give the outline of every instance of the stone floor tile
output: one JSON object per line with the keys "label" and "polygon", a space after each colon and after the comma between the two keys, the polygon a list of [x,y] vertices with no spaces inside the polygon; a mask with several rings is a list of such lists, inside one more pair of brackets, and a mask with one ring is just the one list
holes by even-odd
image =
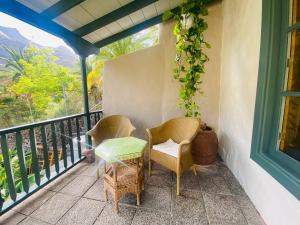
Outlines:
{"label": "stone floor tile", "polygon": [[104,208],[94,225],[130,225],[132,221],[136,211],[136,209],[137,208],[120,205],[119,206],[119,213],[116,213],[112,204],[107,204]]}
{"label": "stone floor tile", "polygon": [[88,167],[90,164],[86,162],[81,162],[83,163],[80,163],[75,166],[67,172],[68,174],[75,175],[79,175],[83,173],[87,168],[88,170]]}
{"label": "stone floor tile", "polygon": [[[136,205],[137,203],[137,198],[136,194],[131,193],[127,193],[125,196],[124,195],[120,201],[121,204],[124,204],[132,206],[138,206]],[[113,200],[111,196],[110,195],[109,193],[109,201],[112,201],[113,203]],[[141,196],[143,195],[143,191],[141,195]]]}
{"label": "stone floor tile", "polygon": [[16,206],[14,210],[26,215],[29,215],[37,209],[55,194],[55,192],[49,191],[45,190],[47,189],[43,189],[34,194],[24,201],[17,206]]}
{"label": "stone floor tile", "polygon": [[26,216],[17,212],[13,210],[11,210],[4,214],[5,215],[0,216],[0,224],[3,225],[14,225],[18,224],[18,223],[26,218]]}
{"label": "stone floor tile", "polygon": [[149,170],[145,170],[145,184],[162,187],[172,187],[170,186],[174,185],[174,181],[172,178],[171,172],[168,172],[160,170],[152,170],[151,172],[151,176],[149,176]]}
{"label": "stone floor tile", "polygon": [[105,201],[105,197],[103,183],[103,178],[101,178],[95,182],[91,187],[84,195],[84,197],[96,200]]}
{"label": "stone floor tile", "polygon": [[204,217],[186,217],[172,217],[171,220],[170,224],[173,225],[209,225],[209,223],[206,216]]}
{"label": "stone floor tile", "polygon": [[235,195],[243,196],[247,196],[244,190],[230,170],[227,170],[225,173],[224,177],[232,194]]}
{"label": "stone floor tile", "polygon": [[133,219],[132,224],[133,225],[169,225],[171,216],[168,212],[155,211],[153,210],[142,208],[138,208],[136,213]]}
{"label": "stone floor tile", "polygon": [[159,210],[167,212],[170,212],[171,202],[171,188],[165,187],[161,187],[149,186],[147,185],[142,193],[141,198],[141,206],[143,207],[150,208],[155,210]]}
{"label": "stone floor tile", "polygon": [[219,222],[217,221],[222,221],[222,224],[226,224],[239,225],[247,225],[247,222],[239,205],[235,199],[235,197],[231,195],[218,195],[206,193],[204,191],[203,196],[205,205],[208,218],[209,222],[212,223]]}
{"label": "stone floor tile", "polygon": [[248,223],[248,225],[265,225],[265,224],[261,217],[248,197],[246,197],[236,196],[236,199],[240,206],[246,219]]}
{"label": "stone floor tile", "polygon": [[103,171],[103,170],[101,166],[100,164],[99,166],[96,162],[88,165],[87,164],[87,168],[82,171],[80,175],[87,176],[96,177],[97,175],[97,171],[99,168],[100,175]]}
{"label": "stone floor tile", "polygon": [[231,192],[223,176],[217,174],[212,176],[210,175],[204,175],[200,173],[198,173],[199,181],[200,186],[202,191],[210,193],[219,194],[231,194]]}
{"label": "stone floor tile", "polygon": [[78,176],[62,189],[61,188],[60,192],[63,193],[76,196],[80,196],[84,195],[87,190],[92,187],[96,180],[97,179],[93,177],[83,176]]}
{"label": "stone floor tile", "polygon": [[212,163],[214,164],[206,165],[207,166],[202,165],[198,165],[196,166],[197,174],[200,174],[209,176],[213,176],[219,173],[219,171],[218,167],[216,163]]}
{"label": "stone floor tile", "polygon": [[38,220],[31,217],[27,217],[27,218],[17,225],[49,225],[51,224]]}
{"label": "stone floor tile", "polygon": [[[160,170],[162,172],[166,173],[170,173],[170,170],[167,168],[157,163],[152,161],[151,167],[151,171]],[[148,161],[143,162],[145,163],[145,167],[148,171],[149,166]]]}
{"label": "stone floor tile", "polygon": [[[187,190],[191,189],[192,190],[200,190],[198,175],[194,175],[193,171],[185,171],[180,178],[180,190],[186,189]],[[176,183],[176,175],[177,174],[173,173],[174,185],[174,186],[178,185]]]}
{"label": "stone floor tile", "polygon": [[95,221],[105,205],[105,203],[99,201],[83,198],[81,198],[58,222],[57,225],[92,225]]}
{"label": "stone floor tile", "polygon": [[45,189],[46,189],[57,192],[58,191],[59,191],[69,183],[77,177],[77,176],[69,174],[63,174],[65,175],[61,175],[63,176],[56,179],[50,183],[46,186],[45,185]]}
{"label": "stone floor tile", "polygon": [[172,217],[171,224],[202,225],[208,225],[208,222],[206,214],[204,202],[202,197],[202,193],[200,191],[190,190],[184,190],[182,191],[180,196],[175,195],[177,194],[175,188],[173,194],[172,199],[172,203],[171,207],[172,211]]}
{"label": "stone floor tile", "polygon": [[39,220],[53,224],[55,224],[72,206],[77,202],[79,198],[74,196],[64,194],[60,193],[57,193],[31,215],[31,217],[33,217]]}

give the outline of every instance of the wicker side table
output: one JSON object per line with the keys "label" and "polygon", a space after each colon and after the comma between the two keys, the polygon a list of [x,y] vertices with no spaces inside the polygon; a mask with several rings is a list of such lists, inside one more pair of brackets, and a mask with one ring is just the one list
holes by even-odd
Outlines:
{"label": "wicker side table", "polygon": [[132,193],[136,194],[137,198],[137,205],[141,204],[140,203],[140,194],[144,187],[144,158],[143,160],[144,149],[147,143],[146,141],[137,138],[131,137],[125,137],[121,138],[108,139],[101,144],[95,149],[95,154],[99,157],[105,160],[104,172],[103,176],[104,182],[104,188],[106,199],[107,201],[108,192],[111,193],[115,202],[115,208],[117,212],[119,211],[118,204],[119,200],[127,193]]}

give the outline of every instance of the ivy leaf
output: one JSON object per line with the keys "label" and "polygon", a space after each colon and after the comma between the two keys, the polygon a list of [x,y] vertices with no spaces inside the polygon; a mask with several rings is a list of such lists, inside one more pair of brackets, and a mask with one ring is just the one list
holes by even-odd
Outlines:
{"label": "ivy leaf", "polygon": [[162,17],[163,21],[164,21],[168,20],[174,17],[174,14],[169,10],[165,12]]}

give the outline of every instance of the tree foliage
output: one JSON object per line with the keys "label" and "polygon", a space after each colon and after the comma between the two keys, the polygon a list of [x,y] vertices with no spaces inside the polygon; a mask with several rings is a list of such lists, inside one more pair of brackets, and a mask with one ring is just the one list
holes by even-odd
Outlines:
{"label": "tree foliage", "polygon": [[[11,83],[0,95],[1,122],[0,127],[5,127],[19,124],[25,122],[33,122],[38,120],[51,118],[59,116],[67,115],[71,113],[79,113],[81,110],[81,103],[78,108],[75,103],[80,101],[82,96],[81,87],[81,79],[70,69],[62,66],[56,63],[57,58],[54,54],[52,49],[46,48],[41,49],[34,46],[30,46],[21,51],[17,51],[5,48],[10,54],[6,61],[6,67],[9,72],[13,74]],[[17,67],[10,65],[19,65]]]}

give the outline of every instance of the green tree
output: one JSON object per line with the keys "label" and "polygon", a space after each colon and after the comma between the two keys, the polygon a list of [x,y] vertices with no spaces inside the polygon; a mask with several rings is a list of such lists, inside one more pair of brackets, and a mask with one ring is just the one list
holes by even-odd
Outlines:
{"label": "green tree", "polygon": [[8,71],[9,71],[13,74],[12,78],[13,80],[17,80],[20,76],[24,75],[23,64],[22,66],[21,60],[30,61],[31,54],[23,54],[23,52],[20,48],[16,50],[16,49],[11,48],[4,46],[0,46],[2,48],[8,53],[8,58],[2,57],[0,57],[0,59],[4,61],[5,62],[5,66],[4,68]]}
{"label": "green tree", "polygon": [[[25,55],[29,55],[31,56],[30,60],[20,59],[19,63],[23,66],[23,74],[16,83],[9,88],[9,90],[16,94],[17,97],[22,99],[27,102],[29,108],[32,121],[43,118],[45,118],[46,113],[50,106],[53,107],[53,104],[58,104],[66,98],[67,98],[69,93],[77,93],[77,95],[81,95],[81,85],[79,77],[74,76],[69,69],[59,65],[56,63],[57,57],[53,55],[53,51],[47,48],[41,49],[32,46],[25,49]],[[66,106],[66,110],[71,107]]]}
{"label": "green tree", "polygon": [[117,57],[123,55],[131,53],[145,48],[153,46],[153,45],[158,43],[158,26],[154,26],[147,29],[136,34],[130,36],[101,48],[98,56],[96,56],[95,60],[103,59],[104,60],[109,60]]}

